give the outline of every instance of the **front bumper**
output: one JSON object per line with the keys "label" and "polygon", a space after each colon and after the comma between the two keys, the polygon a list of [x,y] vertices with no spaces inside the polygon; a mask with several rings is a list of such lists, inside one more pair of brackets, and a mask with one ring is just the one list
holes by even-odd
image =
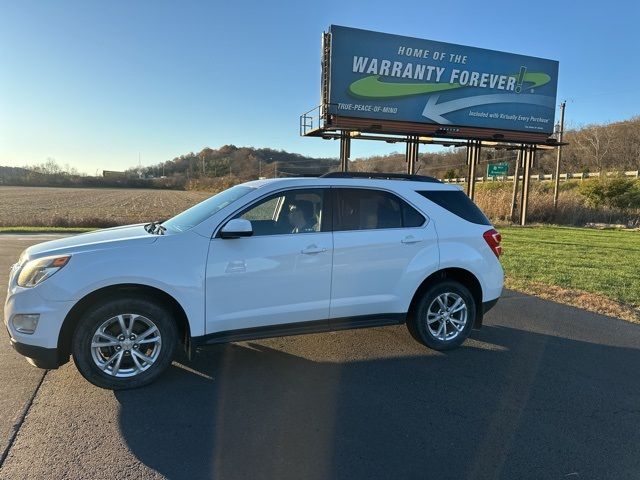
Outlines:
{"label": "front bumper", "polygon": [[65,362],[60,362],[58,352],[56,348],[48,348],[31,345],[20,343],[11,338],[10,341],[13,348],[20,354],[26,357],[27,361],[31,364],[39,368],[46,369],[55,369]]}
{"label": "front bumper", "polygon": [[[67,315],[75,303],[71,301],[52,301],[45,298],[40,292],[41,287],[27,288],[21,288],[11,280],[4,309],[4,323],[9,335],[11,344],[16,351],[27,358],[30,363],[40,368],[51,369],[56,368],[68,361],[68,357],[61,359],[58,349],[58,342],[61,328]],[[18,332],[12,323],[12,318],[17,314],[39,314],[38,325],[32,334]]]}
{"label": "front bumper", "polygon": [[[12,339],[16,342],[50,349],[57,348],[60,331],[65,319],[75,302],[71,301],[55,301],[49,300],[40,294],[39,287],[29,289],[13,286],[9,290],[4,309],[4,323]],[[37,327],[34,333],[30,334],[18,332],[12,324],[12,318],[17,314],[39,314],[39,319]]]}

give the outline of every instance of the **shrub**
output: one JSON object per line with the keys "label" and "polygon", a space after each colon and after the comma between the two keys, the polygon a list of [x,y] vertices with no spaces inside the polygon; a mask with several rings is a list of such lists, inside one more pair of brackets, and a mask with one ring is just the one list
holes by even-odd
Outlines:
{"label": "shrub", "polygon": [[[532,223],[546,223],[564,225],[583,226],[590,223],[617,224],[623,224],[632,227],[640,227],[640,210],[638,206],[621,209],[611,204],[604,204],[596,206],[585,201],[585,196],[578,191],[584,186],[574,187],[581,182],[572,182],[574,186],[560,189],[558,207],[553,208],[553,188],[543,186],[542,182],[532,182],[531,187],[527,220]],[[489,218],[496,223],[510,222],[509,216],[512,194],[513,182],[495,182],[502,183],[504,187],[500,188],[490,183],[477,185],[475,201]],[[517,221],[521,189],[517,197],[518,207],[514,221]],[[627,198],[633,195],[629,194],[621,198]],[[627,200],[627,204],[632,204],[631,200]],[[637,185],[632,192],[636,191]]]}
{"label": "shrub", "polygon": [[612,178],[605,178],[585,181],[579,188],[579,192],[586,198],[588,204],[594,207],[607,206],[624,210],[635,209],[640,208],[640,182],[622,177],[616,177]]}

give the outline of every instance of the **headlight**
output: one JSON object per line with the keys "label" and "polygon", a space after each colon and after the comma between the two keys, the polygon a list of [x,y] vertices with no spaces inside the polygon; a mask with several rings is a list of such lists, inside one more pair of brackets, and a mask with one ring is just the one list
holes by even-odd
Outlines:
{"label": "headlight", "polygon": [[67,255],[65,256],[53,256],[40,258],[27,262],[21,270],[19,274],[17,284],[22,287],[34,287],[51,276],[67,264],[71,256]]}

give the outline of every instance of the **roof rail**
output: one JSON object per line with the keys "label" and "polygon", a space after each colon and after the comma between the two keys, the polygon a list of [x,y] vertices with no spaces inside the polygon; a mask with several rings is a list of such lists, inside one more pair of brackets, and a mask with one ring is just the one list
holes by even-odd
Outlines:
{"label": "roof rail", "polygon": [[369,172],[330,172],[320,176],[320,178],[356,178],[375,179],[398,180],[416,181],[421,182],[438,183],[442,183],[441,181],[433,177],[418,175],[391,173]]}

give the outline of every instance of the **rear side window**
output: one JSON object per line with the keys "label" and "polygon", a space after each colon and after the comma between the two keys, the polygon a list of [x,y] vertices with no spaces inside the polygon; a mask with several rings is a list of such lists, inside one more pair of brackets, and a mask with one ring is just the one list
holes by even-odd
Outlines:
{"label": "rear side window", "polygon": [[334,230],[341,231],[418,227],[425,223],[425,218],[416,210],[398,197],[390,193],[371,189],[336,189],[336,203],[334,207],[335,221]]}
{"label": "rear side window", "polygon": [[464,192],[455,190],[457,191],[419,191],[418,193],[426,198],[459,217],[472,223],[483,225],[491,225],[491,223],[478,207],[474,204]]}

